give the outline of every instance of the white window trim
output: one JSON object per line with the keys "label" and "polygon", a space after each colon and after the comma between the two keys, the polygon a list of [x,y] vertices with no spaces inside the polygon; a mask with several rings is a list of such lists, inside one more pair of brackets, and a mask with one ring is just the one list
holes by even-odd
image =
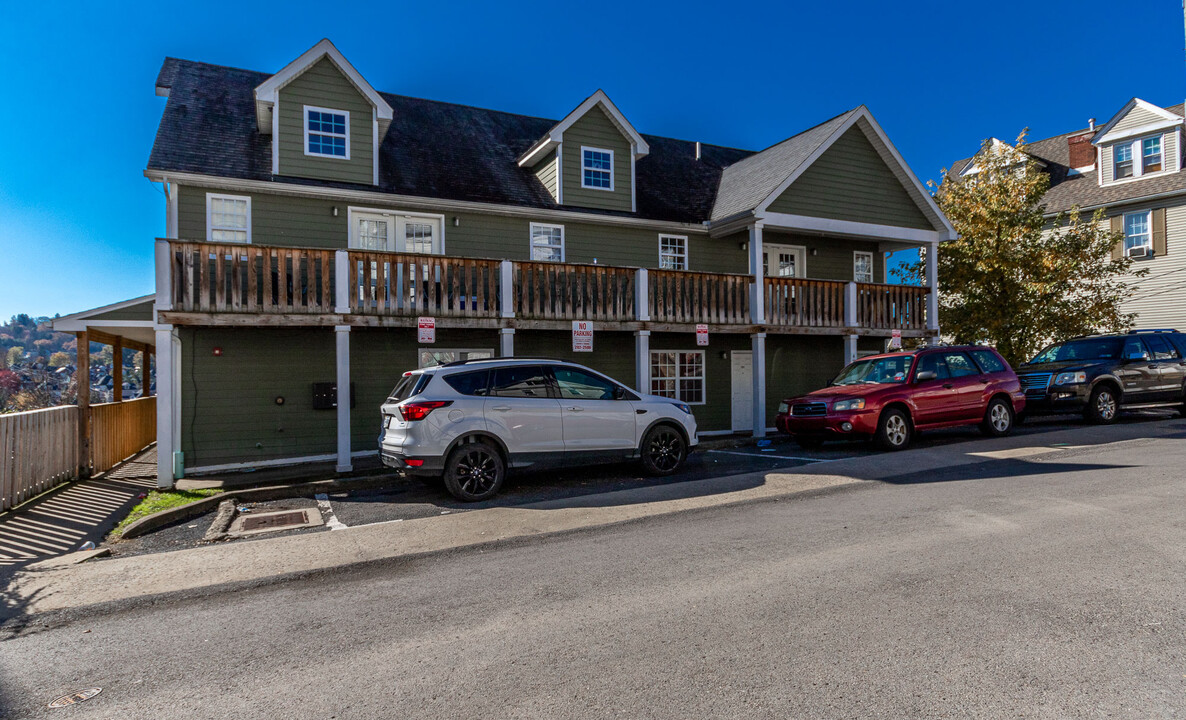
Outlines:
{"label": "white window trim", "polygon": [[1153,225],[1152,210],[1145,210],[1143,211],[1130,212],[1122,214],[1122,230],[1124,234],[1124,254],[1127,256],[1130,250],[1127,241],[1129,237],[1127,233],[1128,227],[1127,218],[1134,216],[1144,216],[1146,220],[1148,242],[1140,246],[1148,248],[1150,257],[1153,252],[1153,236],[1154,230]]}
{"label": "white window trim", "polygon": [[[793,277],[796,279],[808,279],[807,272],[807,263],[809,255],[806,246],[794,245],[790,245],[783,243],[774,242],[770,243],[763,243],[762,251],[767,254],[772,253],[771,248],[788,249],[796,250],[800,252],[799,256],[802,261],[802,273]],[[748,273],[753,274],[752,262],[752,258],[747,258]],[[774,278],[785,277],[775,275],[764,275],[764,277]],[[763,272],[768,272],[769,268],[768,263]],[[747,251],[747,256],[751,255]]]}
{"label": "white window trim", "polygon": [[[531,262],[566,262],[566,251],[565,226],[561,224],[531,222],[529,229],[529,238],[528,257]],[[559,228],[560,232],[560,259],[557,261],[539,260],[534,259],[534,238],[536,228],[548,228],[550,229]]]}
{"label": "white window trim", "polygon": [[215,230],[242,231],[242,228],[219,227],[215,228],[213,224],[212,199],[230,200],[239,200],[246,201],[247,216],[246,239],[243,244],[252,244],[252,220],[251,197],[216,193],[206,193],[206,241],[214,244],[213,234]]}
{"label": "white window trim", "polygon": [[[863,282],[872,283],[876,282],[875,277],[875,270],[874,253],[866,251],[853,251],[853,282]],[[857,279],[857,261],[860,256],[866,256],[869,260],[869,280],[861,280]]]}
{"label": "white window trim", "polygon": [[[438,353],[442,352],[463,353],[472,353],[477,352],[490,353],[491,359],[495,359],[497,356],[493,348],[475,348],[469,347],[465,348],[445,347],[434,347],[422,346],[417,348],[417,361],[419,365],[422,354],[426,352],[431,352]],[[418,369],[423,369],[426,367],[440,367],[438,366],[426,366],[420,365]]]}
{"label": "white window trim", "polygon": [[[1158,132],[1125,139],[1121,141],[1110,144],[1112,155],[1111,181],[1105,185],[1128,183],[1139,180],[1145,177],[1156,177],[1161,175],[1180,171],[1179,162],[1181,135],[1179,131],[1175,128],[1175,151],[1172,157],[1167,153],[1166,138],[1170,132]],[[1161,144],[1162,170],[1145,173],[1143,167],[1143,144],[1146,139],[1160,138]],[[1129,146],[1131,150],[1133,169],[1133,173],[1130,177],[1116,178],[1116,148],[1122,146]]]}
{"label": "white window trim", "polygon": [[[659,269],[663,269],[663,261],[664,257],[663,242],[665,239],[672,240],[682,240],[683,252],[677,256],[682,257],[683,265],[680,269],[686,271],[690,269],[689,258],[689,241],[688,236],[663,233],[659,233],[658,241]],[[668,255],[673,255],[669,252]]]}
{"label": "white window trim", "polygon": [[[612,192],[615,188],[615,162],[614,151],[610,149],[587,146],[581,146],[580,165],[580,179],[582,188]],[[585,162],[585,151],[605,153],[609,155],[610,161],[610,167],[609,171],[610,185],[608,188],[590,185],[586,184],[584,173],[586,169]],[[599,172],[603,171],[599,168],[587,168]]]}
{"label": "white window trim", "polygon": [[[674,379],[676,383],[676,398],[664,398],[677,402],[684,402],[691,406],[707,405],[707,379],[708,375],[706,361],[706,353],[703,349],[687,350],[665,349],[651,349],[648,358],[648,372],[651,376],[647,394],[653,394],[655,380],[664,380],[669,378],[658,378],[653,375],[653,355],[661,353],[688,354],[697,354],[701,356],[701,366],[703,374],[697,378],[690,376],[686,378],[679,373],[679,363],[677,358],[676,365],[676,375]],[[698,402],[689,402],[681,400],[678,395],[679,391],[679,383],[680,379],[700,379],[702,383],[702,400]]]}
{"label": "white window trim", "polygon": [[392,217],[392,231],[397,232],[396,220],[401,217],[411,219],[433,219],[439,221],[440,235],[440,255],[444,255],[446,246],[446,215],[439,214],[405,211],[399,209],[348,206],[347,212],[348,218],[348,249],[358,249],[357,214],[371,214]]}
{"label": "white window trim", "polygon": [[[351,144],[350,140],[351,128],[350,111],[306,105],[305,104],[303,112],[304,146],[304,155],[311,157],[335,159],[340,160],[351,160]],[[345,157],[321,153],[310,152],[309,147],[309,111],[345,115]],[[337,137],[337,134],[319,132],[318,134]]]}

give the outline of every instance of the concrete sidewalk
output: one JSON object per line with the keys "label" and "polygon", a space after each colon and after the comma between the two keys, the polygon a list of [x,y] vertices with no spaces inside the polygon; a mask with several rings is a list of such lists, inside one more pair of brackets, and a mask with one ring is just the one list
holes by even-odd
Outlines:
{"label": "concrete sidewalk", "polygon": [[140,495],[154,489],[157,481],[156,450],[154,445],[108,472],[87,480],[65,484],[40,496],[0,517],[0,568],[18,566],[42,559],[75,551],[88,540],[98,544],[107,533],[136,503]]}
{"label": "concrete sidewalk", "polygon": [[1041,462],[1044,473],[1051,468],[1046,463],[1081,454],[1103,454],[1116,442],[1152,443],[1186,437],[1186,422],[1166,422],[1078,428],[1041,435],[991,439],[821,463],[793,472],[759,472],[619,491],[510,507],[498,507],[413,520],[385,522],[340,530],[96,561],[78,565],[48,562],[32,565],[16,574],[8,590],[4,618],[177,594],[192,594],[355,565],[608,525],[703,508],[796,496],[805,493],[849,486],[853,488],[921,482],[954,468],[983,464],[986,477],[998,472],[996,464],[1015,463],[1004,472],[1017,473],[1016,463]]}

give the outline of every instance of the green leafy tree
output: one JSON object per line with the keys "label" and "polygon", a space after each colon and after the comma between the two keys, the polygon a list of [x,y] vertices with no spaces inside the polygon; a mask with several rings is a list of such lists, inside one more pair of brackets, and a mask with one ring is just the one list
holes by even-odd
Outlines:
{"label": "green leafy tree", "polygon": [[73,360],[72,356],[68,353],[59,351],[52,354],[49,359],[49,365],[52,367],[63,367],[71,364]]}
{"label": "green leafy tree", "polygon": [[6,354],[6,367],[11,368],[15,367],[20,361],[24,352],[24,348],[21,346],[14,346],[9,348]]}
{"label": "green leafy tree", "polygon": [[[935,191],[936,200],[958,232],[959,239],[941,245],[937,260],[942,332],[958,343],[985,342],[994,345],[1012,365],[1024,362],[1051,340],[1087,333],[1118,331],[1131,327],[1136,315],[1123,312],[1122,305],[1135,289],[1130,281],[1148,271],[1133,272],[1129,257],[1112,258],[1112,248],[1122,237],[1104,227],[1102,210],[1086,218],[1076,208],[1049,223],[1041,200],[1049,187],[1049,177],[1025,153],[1024,130],[1014,146],[986,140],[974,161],[975,169],[961,178],[947,178]],[[896,273],[904,279],[922,278],[925,259]]]}

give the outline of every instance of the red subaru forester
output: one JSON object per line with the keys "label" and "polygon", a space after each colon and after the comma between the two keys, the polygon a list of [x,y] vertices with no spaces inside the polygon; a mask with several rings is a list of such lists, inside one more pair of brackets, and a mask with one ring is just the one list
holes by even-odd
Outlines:
{"label": "red subaru forester", "polygon": [[995,350],[982,346],[940,346],[864,357],[845,367],[828,387],[782,402],[775,422],[778,429],[792,435],[802,447],[815,447],[827,439],[870,438],[884,450],[899,450],[907,447],[916,431],[936,428],[978,424],[987,436],[1002,436],[1011,433],[1015,417],[1025,409],[1025,395],[1013,370]]}

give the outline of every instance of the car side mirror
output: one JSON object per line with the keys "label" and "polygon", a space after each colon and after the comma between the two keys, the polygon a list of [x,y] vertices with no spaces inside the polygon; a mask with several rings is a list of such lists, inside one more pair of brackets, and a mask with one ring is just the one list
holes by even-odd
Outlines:
{"label": "car side mirror", "polygon": [[625,389],[619,386],[614,388],[613,393],[613,400],[621,400],[626,397],[626,393]]}
{"label": "car side mirror", "polygon": [[937,379],[937,373],[934,371],[919,371],[915,377],[915,381],[919,382]]}
{"label": "car side mirror", "polygon": [[1148,352],[1132,352],[1127,355],[1127,360],[1132,361],[1149,361],[1149,356]]}

